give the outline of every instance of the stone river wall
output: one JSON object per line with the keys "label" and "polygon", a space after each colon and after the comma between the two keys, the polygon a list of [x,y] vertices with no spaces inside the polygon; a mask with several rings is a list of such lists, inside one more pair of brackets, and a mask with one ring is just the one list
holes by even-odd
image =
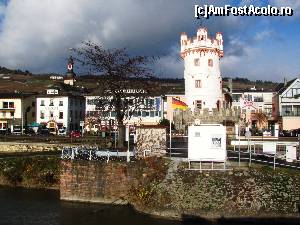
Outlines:
{"label": "stone river wall", "polygon": [[0,142],[0,153],[11,153],[30,152],[34,152],[53,151],[61,151],[64,146],[70,146],[70,144],[58,144],[38,143],[31,143],[11,142]]}
{"label": "stone river wall", "polygon": [[62,200],[109,203],[129,203],[139,210],[148,213],[163,216],[181,218],[185,215],[204,217],[237,216],[298,216],[300,207],[300,171],[281,169],[274,171],[269,167],[260,167],[222,172],[202,172],[185,170],[186,165],[182,162],[176,171],[173,171],[171,177],[169,173],[173,163],[167,159],[150,157],[145,159],[129,163],[121,162],[105,162],[61,161],[60,191]]}

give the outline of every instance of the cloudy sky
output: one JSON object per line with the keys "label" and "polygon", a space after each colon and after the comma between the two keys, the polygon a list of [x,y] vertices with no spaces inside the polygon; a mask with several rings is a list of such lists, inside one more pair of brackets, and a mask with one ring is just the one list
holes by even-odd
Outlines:
{"label": "cloudy sky", "polygon": [[154,67],[159,77],[183,78],[183,63],[179,56],[179,45],[180,33],[184,31],[190,36],[194,36],[198,27],[201,25],[200,21],[194,18],[194,5],[212,4],[222,6],[229,3],[233,6],[251,4],[258,6],[269,4],[273,6],[291,6],[294,11],[293,17],[213,17],[203,22],[213,37],[217,31],[223,32],[225,57],[221,61],[221,69],[223,76],[235,77],[239,76],[254,80],[258,79],[280,81],[285,77],[291,79],[300,75],[300,0],[233,0],[229,1],[217,0],[112,0],[0,0],[0,65],[14,69],[28,70],[34,73],[47,73],[51,72],[64,73],[66,69],[66,60],[69,54],[69,49],[77,46],[83,41],[89,40],[102,44],[106,48],[126,47],[131,54],[158,56],[159,58]]}

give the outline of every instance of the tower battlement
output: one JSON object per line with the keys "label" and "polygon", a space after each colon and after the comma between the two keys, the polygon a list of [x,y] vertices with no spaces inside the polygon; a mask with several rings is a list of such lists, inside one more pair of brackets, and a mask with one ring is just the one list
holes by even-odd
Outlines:
{"label": "tower battlement", "polygon": [[189,54],[196,52],[215,52],[219,57],[223,57],[223,44],[222,33],[218,32],[216,33],[215,38],[212,38],[208,36],[208,32],[207,28],[203,27],[205,28],[199,28],[197,31],[197,35],[196,37],[188,38],[187,34],[185,32],[181,33],[181,57],[184,58]]}

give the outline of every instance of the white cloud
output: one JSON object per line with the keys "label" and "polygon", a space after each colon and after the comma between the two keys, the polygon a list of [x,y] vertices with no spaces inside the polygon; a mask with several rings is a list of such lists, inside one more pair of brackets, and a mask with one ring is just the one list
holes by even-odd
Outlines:
{"label": "white cloud", "polygon": [[5,6],[0,4],[0,16],[4,15],[6,7]]}
{"label": "white cloud", "polygon": [[155,64],[155,72],[161,76],[159,77],[168,77],[183,78],[184,67],[184,63],[179,54],[179,46],[176,45],[171,48],[169,53],[160,57]]}
{"label": "white cloud", "polygon": [[[194,5],[197,1],[186,2],[181,0],[166,1],[162,0],[145,1],[135,0],[125,0],[119,1],[113,0],[108,2],[104,0],[63,0],[14,0],[8,2],[5,18],[2,25],[2,31],[0,34],[0,44],[1,48],[0,59],[2,65],[14,68],[28,69],[34,72],[44,71],[51,68],[56,64],[55,70],[64,63],[60,61],[66,58],[70,47],[78,46],[82,41],[90,40],[101,43],[107,48],[114,47],[127,47],[134,53],[143,54],[158,55],[165,54],[174,43],[178,42],[180,32],[184,31],[188,31],[199,22],[194,17]],[[220,28],[224,22],[224,30],[229,27],[226,22],[230,18],[223,18]],[[221,4],[225,1],[213,1],[208,0],[200,2],[205,4],[205,2]],[[213,24],[210,20],[205,24]]]}
{"label": "white cloud", "polygon": [[[0,56],[0,60],[4,65],[15,68],[29,68],[35,71],[42,71],[58,58],[66,56],[68,48],[76,46],[81,42],[86,40],[90,40],[102,43],[107,47],[128,47],[136,51],[144,51],[146,54],[150,49],[150,54],[156,52],[161,53],[161,45],[167,41],[163,38],[170,38],[171,34],[179,37],[180,30],[193,19],[193,8],[183,7],[184,3],[180,0],[176,0],[168,4],[161,0],[151,1],[128,0],[118,1],[92,0],[88,1],[84,0],[51,0],[42,1],[38,0],[15,0],[9,2],[7,6],[6,15],[2,25],[2,33],[0,33],[0,43],[1,49]],[[181,21],[181,25],[178,25],[178,21]],[[164,46],[165,50],[170,46]]]}
{"label": "white cloud", "polygon": [[[109,1],[99,0],[11,0],[5,7],[0,5],[0,14],[5,15],[0,27],[0,64],[7,67],[28,70],[35,72],[64,72],[66,59],[68,55],[69,48],[78,46],[83,41],[89,40],[103,44],[105,48],[127,47],[132,54],[161,56],[155,65],[156,71],[163,76],[183,77],[183,64],[179,57],[179,48],[178,44],[181,32],[185,31],[190,36],[195,36],[197,27],[201,24],[194,17],[194,4],[205,4],[224,5],[229,1],[221,0],[207,0],[203,1],[195,0],[190,1],[174,0],[170,1],[162,0],[143,1],[139,0],[113,0]],[[217,31],[222,31],[224,36],[225,56],[222,63],[225,74],[236,74],[242,71],[246,74],[252,72],[247,71],[248,67],[243,63],[253,59],[254,46],[249,47],[243,42],[239,40],[244,31],[256,25],[259,18],[231,17],[213,17],[203,22],[211,34]],[[269,34],[261,32],[255,35],[256,39],[266,38]],[[234,38],[230,38],[231,34]]]}
{"label": "white cloud", "polygon": [[257,41],[262,41],[271,37],[276,34],[274,32],[273,30],[263,30],[258,32],[257,32],[254,37],[254,40]]}
{"label": "white cloud", "polygon": [[258,71],[256,59],[260,52],[260,50],[255,47],[251,45],[248,45],[240,40],[232,37],[230,37],[230,39],[229,43],[230,47],[227,52],[224,53],[224,57],[222,58],[220,63],[223,76],[231,77],[242,76],[250,76],[250,79],[255,78],[255,76],[260,76],[255,72],[259,72]]}

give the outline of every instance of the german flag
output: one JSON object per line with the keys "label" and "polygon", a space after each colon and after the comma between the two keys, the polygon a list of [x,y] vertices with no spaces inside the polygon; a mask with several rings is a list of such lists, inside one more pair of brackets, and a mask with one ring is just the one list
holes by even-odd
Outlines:
{"label": "german flag", "polygon": [[188,108],[188,106],[183,102],[179,100],[172,98],[172,108],[174,109],[187,110]]}

